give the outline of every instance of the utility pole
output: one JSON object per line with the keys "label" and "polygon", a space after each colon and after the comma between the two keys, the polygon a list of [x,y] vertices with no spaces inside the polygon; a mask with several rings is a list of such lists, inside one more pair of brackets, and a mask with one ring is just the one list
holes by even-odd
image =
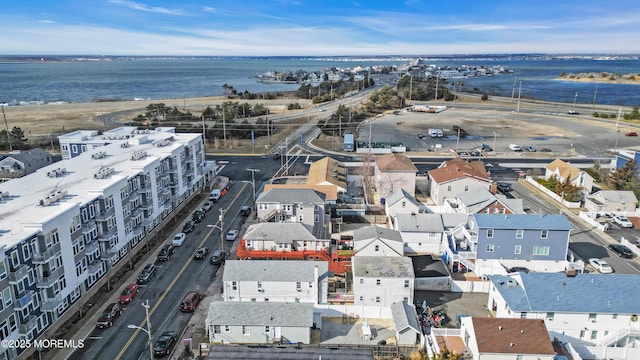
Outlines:
{"label": "utility pole", "polygon": [[7,136],[8,143],[10,152],[12,152],[13,151],[12,146],[11,139],[9,131],[8,124],[5,114],[4,110],[4,106],[0,106],[0,107],[2,110],[3,117],[4,119]]}
{"label": "utility pole", "polygon": [[438,92],[439,76],[439,74],[437,74],[436,78],[435,95],[434,100],[434,104],[437,104]]}
{"label": "utility pole", "polygon": [[412,105],[412,76],[410,72],[410,84],[409,101],[409,105]]}
{"label": "utility pole", "polygon": [[245,170],[250,171],[251,171],[252,175],[252,180],[253,200],[253,206],[254,214],[258,215],[257,214],[256,203],[256,198],[255,179],[255,172],[260,172],[260,169],[252,168],[248,169]]}
{"label": "utility pole", "polygon": [[149,346],[151,360],[155,359],[154,358],[153,347],[152,337],[152,333],[149,315],[149,310],[150,306],[149,304],[149,300],[147,299],[142,305],[145,309],[145,313],[147,325],[147,329]]}
{"label": "utility pole", "polygon": [[224,252],[225,252],[224,247],[224,216],[225,210],[221,208],[219,209],[220,213],[219,219],[220,223],[220,237],[221,251]]}
{"label": "utility pole", "polygon": [[515,94],[515,90],[516,86],[517,77],[514,77],[514,83],[512,89],[512,90],[511,102],[513,102]]}
{"label": "utility pole", "polygon": [[225,111],[226,113],[224,106],[223,108],[223,142],[225,150],[227,147],[226,130],[226,118]]}
{"label": "utility pole", "polygon": [[593,100],[592,107],[595,107],[597,94],[598,87],[598,83],[597,85],[596,83],[595,88]]}
{"label": "utility pole", "polygon": [[269,113],[269,109],[267,107],[266,120],[267,131],[268,139],[268,143],[269,147],[271,145],[270,130],[269,120],[268,117]]}
{"label": "utility pole", "polygon": [[339,117],[339,137],[343,136],[340,134],[342,134],[341,127],[342,114],[340,114]]}
{"label": "utility pole", "polygon": [[203,142],[206,146],[206,131],[205,124],[204,115],[201,116],[202,122],[202,126]]}
{"label": "utility pole", "polygon": [[520,106],[521,90],[521,82],[522,84],[521,80],[519,84],[518,96],[517,109],[517,113],[519,113]]}
{"label": "utility pole", "polygon": [[456,147],[456,154],[458,151],[460,136],[460,129],[459,127],[457,132]]}

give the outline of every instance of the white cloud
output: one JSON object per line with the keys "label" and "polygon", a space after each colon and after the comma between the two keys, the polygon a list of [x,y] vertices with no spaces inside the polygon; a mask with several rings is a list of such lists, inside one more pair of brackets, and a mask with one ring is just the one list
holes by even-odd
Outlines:
{"label": "white cloud", "polygon": [[184,15],[183,11],[179,9],[170,9],[162,7],[149,6],[142,3],[124,0],[109,0],[109,3],[120,5],[136,10],[148,12],[164,14],[171,15]]}
{"label": "white cloud", "polygon": [[50,24],[54,24],[56,22],[52,20],[42,19],[44,20],[39,20],[40,23]]}

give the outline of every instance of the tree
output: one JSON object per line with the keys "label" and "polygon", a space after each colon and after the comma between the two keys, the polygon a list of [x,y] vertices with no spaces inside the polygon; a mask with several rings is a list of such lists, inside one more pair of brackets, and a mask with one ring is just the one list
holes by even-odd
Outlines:
{"label": "tree", "polygon": [[609,184],[616,190],[623,190],[627,184],[632,181],[636,172],[636,164],[632,161],[628,161],[623,167],[616,170],[610,173],[609,178]]}
{"label": "tree", "polygon": [[568,180],[558,181],[556,183],[555,193],[561,196],[563,199],[571,202],[580,200],[580,195],[579,188],[574,185]]}
{"label": "tree", "polygon": [[11,131],[10,130],[9,136],[11,140],[11,143],[14,148],[21,148],[26,144],[27,140],[24,135],[24,134],[23,130],[19,127],[14,126]]}

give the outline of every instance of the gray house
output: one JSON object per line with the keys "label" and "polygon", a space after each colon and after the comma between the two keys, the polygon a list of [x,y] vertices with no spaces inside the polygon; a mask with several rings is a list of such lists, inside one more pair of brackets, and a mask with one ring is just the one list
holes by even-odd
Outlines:
{"label": "gray house", "polygon": [[541,215],[535,214],[513,214],[509,215],[493,214],[476,214],[470,218],[469,231],[471,235],[470,244],[470,250],[476,249],[476,272],[481,275],[498,274],[503,273],[505,268],[518,267],[525,267],[530,270],[542,272],[561,272],[565,270],[567,262],[569,239],[572,226],[564,215],[552,214]]}
{"label": "gray house", "polygon": [[39,148],[26,151],[17,150],[10,152],[7,156],[0,160],[0,179],[11,179],[28,175],[45,166],[52,164],[52,158],[49,153]]}
{"label": "gray house", "polygon": [[319,238],[330,238],[329,230],[330,214],[327,214],[325,199],[325,194],[315,190],[309,189],[283,189],[277,188],[261,193],[256,200],[257,214],[258,218],[263,221],[272,222],[296,222],[313,227],[313,235]]}
{"label": "gray house", "polygon": [[391,305],[391,310],[396,332],[396,343],[399,345],[414,345],[420,342],[420,337],[421,333],[416,311],[415,307],[404,302],[397,302]]}
{"label": "gray house", "polygon": [[601,190],[585,197],[585,207],[588,211],[597,213],[612,212],[635,212],[638,202],[638,200],[632,191]]}
{"label": "gray house", "polygon": [[282,343],[300,343],[309,344],[311,339],[311,330],[314,325],[314,307],[312,303],[286,303],[264,302],[232,302],[214,301],[210,303],[207,317],[205,321],[205,327],[208,334],[210,343],[255,343],[265,344],[277,342]]}

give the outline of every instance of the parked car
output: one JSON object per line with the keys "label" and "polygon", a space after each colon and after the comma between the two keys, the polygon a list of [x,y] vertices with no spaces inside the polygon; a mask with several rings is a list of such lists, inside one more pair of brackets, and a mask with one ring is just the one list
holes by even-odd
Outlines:
{"label": "parked car", "polygon": [[281,158],[281,154],[279,153],[274,153],[272,156],[273,159],[275,160],[279,160]]}
{"label": "parked car", "polygon": [[536,152],[536,149],[531,146],[525,146],[525,150],[529,152]]}
{"label": "parked car", "polygon": [[186,234],[182,233],[177,233],[176,235],[175,233],[173,240],[172,239],[172,244],[174,247],[179,246],[180,246],[183,244],[186,237]]}
{"label": "parked car", "polygon": [[197,249],[194,254],[194,259],[198,260],[202,260],[206,258],[206,257],[209,252],[209,248],[205,247],[200,247],[202,248]]}
{"label": "parked car", "polygon": [[160,250],[158,254],[157,259],[159,261],[165,261],[169,260],[171,255],[175,252],[175,247],[171,244],[165,244]]}
{"label": "parked car", "polygon": [[421,133],[420,133],[417,135],[418,139],[424,139],[425,137],[425,135]]}
{"label": "parked car", "polygon": [[150,282],[151,279],[155,276],[156,272],[156,268],[155,264],[151,263],[149,263],[141,270],[137,278],[137,284],[141,285]]}
{"label": "parked car", "polygon": [[631,249],[626,246],[619,244],[611,244],[607,247],[621,257],[627,258],[631,258],[633,257],[633,253]]}
{"label": "parked car", "polygon": [[207,202],[203,204],[202,211],[206,213],[206,212],[210,211],[213,207],[213,202],[209,201],[207,201]]}
{"label": "parked car", "polygon": [[185,312],[194,312],[196,309],[200,301],[203,297],[203,294],[200,293],[196,291],[192,291],[187,293],[180,304],[180,311]]}
{"label": "parked car", "polygon": [[177,341],[177,337],[175,332],[167,331],[162,333],[153,346],[153,350],[154,356],[159,357],[170,355],[176,345]]}
{"label": "parked car", "polygon": [[484,151],[493,151],[493,150],[489,145],[485,144],[481,144],[481,150]]}
{"label": "parked car", "polygon": [[196,225],[196,223],[192,221],[187,221],[184,225],[182,231],[184,233],[189,233],[193,231]]}
{"label": "parked car", "polygon": [[605,274],[613,273],[614,271],[613,269],[605,260],[597,258],[591,258],[587,260],[591,266],[600,273]]}
{"label": "parked car", "polygon": [[509,147],[510,150],[514,151],[519,152],[523,151],[521,147],[519,145],[515,144],[510,144]]}
{"label": "parked car", "polygon": [[623,227],[628,228],[633,228],[634,226],[632,222],[625,216],[619,215],[618,215],[613,218],[613,219],[615,223]]}
{"label": "parked car", "polygon": [[252,209],[250,208],[252,207],[248,206],[244,205],[246,206],[242,206],[240,210],[240,215],[243,216],[249,216],[249,213],[250,215]]}
{"label": "parked car", "polygon": [[123,290],[120,295],[118,301],[121,304],[125,304],[131,302],[137,293],[139,289],[139,285],[135,283],[134,283],[127,285]]}
{"label": "parked car", "polygon": [[105,309],[97,321],[96,327],[100,329],[113,326],[113,322],[116,318],[122,314],[122,308],[120,304],[116,303],[110,303]]}
{"label": "parked car", "polygon": [[234,241],[238,235],[239,231],[235,229],[231,230],[229,230],[226,235],[226,240],[230,241]]}
{"label": "parked car", "polygon": [[204,211],[200,210],[195,210],[192,215],[192,218],[193,222],[197,223],[202,221],[203,220],[205,215]]}
{"label": "parked car", "polygon": [[638,135],[638,133],[636,132],[628,132],[624,135],[626,136],[633,137],[637,137]]}
{"label": "parked car", "polygon": [[218,249],[216,250],[215,250],[210,258],[210,263],[214,265],[218,265],[222,264],[225,260],[226,256],[225,252],[219,249]]}
{"label": "parked car", "polygon": [[511,185],[509,183],[503,182],[498,182],[497,185],[497,189],[501,192],[508,192],[512,191]]}
{"label": "parked car", "polygon": [[576,110],[569,110],[567,113],[571,115],[579,115],[579,111],[578,113]]}

